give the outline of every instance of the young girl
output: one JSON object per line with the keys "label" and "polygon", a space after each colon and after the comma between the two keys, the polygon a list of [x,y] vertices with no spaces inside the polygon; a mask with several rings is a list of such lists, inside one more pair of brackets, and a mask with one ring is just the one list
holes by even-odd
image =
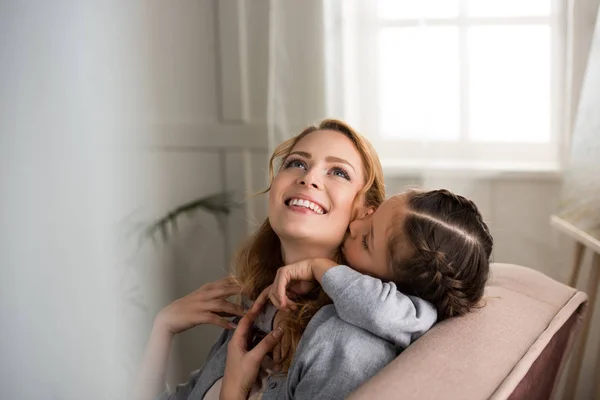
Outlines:
{"label": "young girl", "polygon": [[[493,241],[487,226],[474,203],[446,190],[422,191],[413,190],[388,199],[373,213],[350,224],[349,232],[342,249],[352,269],[328,259],[310,259],[280,268],[273,284],[264,292],[278,309],[293,310],[297,307],[287,296],[286,289],[292,282],[317,280],[332,300],[341,319],[371,332],[403,349],[435,322],[435,310],[439,320],[461,315],[476,307],[482,297],[488,274]],[[436,310],[428,309],[425,302],[432,303]]]}

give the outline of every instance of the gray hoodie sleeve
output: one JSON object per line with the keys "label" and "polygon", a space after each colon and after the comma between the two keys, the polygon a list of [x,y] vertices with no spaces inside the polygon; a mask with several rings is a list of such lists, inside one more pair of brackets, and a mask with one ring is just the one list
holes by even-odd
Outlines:
{"label": "gray hoodie sleeve", "polygon": [[414,296],[405,295],[399,291],[393,282],[384,282],[379,279],[358,272],[345,265],[339,265],[328,270],[324,275],[322,281],[322,287],[333,301],[339,317],[346,322],[368,331],[386,340],[403,349],[431,328],[437,320],[437,312],[431,303]]}

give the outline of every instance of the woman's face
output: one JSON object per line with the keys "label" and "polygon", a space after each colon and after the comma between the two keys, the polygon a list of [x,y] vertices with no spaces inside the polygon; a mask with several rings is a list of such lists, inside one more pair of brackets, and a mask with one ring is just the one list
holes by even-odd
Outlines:
{"label": "woman's face", "polygon": [[311,132],[298,141],[273,180],[269,194],[269,220],[272,227],[282,241],[293,241],[310,244],[328,249],[332,251],[341,244],[351,219],[355,197],[364,184],[365,176],[362,160],[352,141],[342,133],[329,130]]}

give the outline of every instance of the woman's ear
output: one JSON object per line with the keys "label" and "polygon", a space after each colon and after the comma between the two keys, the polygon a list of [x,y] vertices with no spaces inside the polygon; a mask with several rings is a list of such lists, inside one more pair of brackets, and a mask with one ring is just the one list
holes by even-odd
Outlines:
{"label": "woman's ear", "polygon": [[375,212],[375,208],[372,206],[367,206],[360,210],[360,211],[358,215],[358,219],[361,219],[365,217],[374,213]]}

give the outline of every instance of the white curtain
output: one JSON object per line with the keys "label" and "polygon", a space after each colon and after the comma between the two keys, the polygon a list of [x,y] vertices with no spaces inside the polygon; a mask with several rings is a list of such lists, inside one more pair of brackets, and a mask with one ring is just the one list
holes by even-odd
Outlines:
{"label": "white curtain", "polygon": [[326,78],[325,74],[324,47],[323,1],[319,0],[294,1],[290,0],[271,0],[269,12],[269,72],[267,120],[270,150],[284,140],[296,134],[304,127],[328,116],[325,101],[325,90]]}
{"label": "white curtain", "polygon": [[596,0],[569,0],[567,7],[567,21],[566,34],[567,38],[566,47],[566,98],[567,102],[566,117],[566,128],[568,133],[571,134],[574,125],[581,88],[586,68],[588,57],[593,36],[598,8],[600,1]]}

